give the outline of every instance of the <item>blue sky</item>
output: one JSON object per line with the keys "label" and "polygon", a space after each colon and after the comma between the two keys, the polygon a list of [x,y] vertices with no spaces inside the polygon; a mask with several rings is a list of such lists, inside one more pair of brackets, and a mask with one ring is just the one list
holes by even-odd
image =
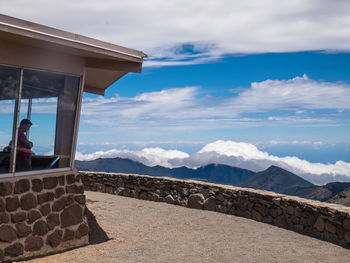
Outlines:
{"label": "blue sky", "polygon": [[328,175],[322,179],[313,181],[320,182],[350,178],[350,21],[349,16],[350,2],[346,0],[300,0],[288,1],[266,0],[217,0],[187,0],[146,0],[138,3],[131,1],[72,1],[65,0],[55,3],[44,1],[5,0],[1,2],[2,13],[144,51],[150,57],[145,61],[142,74],[129,74],[110,87],[104,97],[88,94],[84,96],[79,134],[78,159],[121,156],[138,160],[150,165],[160,164],[171,167],[178,165],[194,167],[211,162],[220,162],[258,170],[274,163],[310,179],[307,175]]}
{"label": "blue sky", "polygon": [[[320,97],[324,95],[329,96],[342,86],[348,97],[350,84],[349,53],[330,53],[318,51],[313,52],[273,53],[253,55],[229,56],[204,64],[157,67],[145,67],[142,74],[130,74],[110,87],[106,93],[106,98],[113,98],[118,94],[120,101],[124,98],[132,99],[146,94],[150,95],[176,89],[178,94],[183,90],[194,88],[193,94],[188,95],[187,100],[197,100],[197,104],[202,103],[203,108],[210,110],[213,108],[218,109],[229,100],[236,99],[242,94],[251,90],[252,83],[262,84],[268,80],[281,83],[269,85],[280,85],[282,90],[289,85],[291,94],[285,95],[278,94],[271,94],[265,98],[274,100],[271,107],[267,109],[259,107],[259,99],[264,100],[264,96],[258,97],[253,110],[241,111],[237,114],[237,109],[231,109],[233,119],[229,120],[230,112],[225,112],[224,117],[220,111],[214,116],[209,117],[204,114],[197,114],[192,118],[193,127],[206,120],[221,119],[220,124],[203,128],[182,129],[181,124],[188,125],[180,115],[177,121],[169,120],[160,116],[158,111],[168,111],[163,108],[156,109],[152,112],[138,115],[137,119],[147,118],[151,121],[150,130],[140,133],[132,128],[126,135],[123,130],[112,142],[108,132],[100,134],[99,140],[117,143],[138,141],[146,143],[150,141],[169,142],[168,148],[178,143],[177,148],[193,151],[205,144],[219,139],[249,142],[260,145],[281,155],[288,154],[288,147],[292,153],[303,152],[302,157],[313,161],[334,162],[334,153],[329,155],[328,159],[321,154],[317,154],[321,147],[328,150],[337,149],[336,157],[346,161],[350,160],[349,153],[345,150],[349,148],[350,136],[349,108],[344,100],[336,95],[329,99]],[[88,140],[89,136],[84,134],[83,129],[90,130],[83,120],[81,127],[80,141]],[[310,90],[317,94],[304,94],[298,85],[311,85]],[[151,129],[163,129],[168,122],[175,125],[160,134]],[[191,110],[191,106],[179,106],[176,111],[186,110]],[[117,120],[110,126],[128,125]],[[323,92],[319,91],[319,86],[327,86]],[[131,108],[134,102],[124,100]],[[95,96],[86,94],[85,98],[98,98]],[[300,78],[304,82],[298,84],[295,78]],[[317,151],[313,152],[314,148],[312,143],[316,143]],[[309,96],[304,101],[299,95]],[[284,105],[277,105],[276,100],[280,100]],[[119,110],[130,110],[120,106]],[[332,99],[340,99],[339,104]],[[296,152],[297,140],[300,144]],[[142,125],[135,128],[142,129]],[[193,142],[192,148],[188,145]],[[107,127],[111,124],[105,123]]]}

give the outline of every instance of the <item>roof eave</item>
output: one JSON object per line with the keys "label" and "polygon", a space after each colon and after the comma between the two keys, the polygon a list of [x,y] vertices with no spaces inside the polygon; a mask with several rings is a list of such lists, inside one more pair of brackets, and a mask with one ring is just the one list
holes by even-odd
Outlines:
{"label": "roof eave", "polygon": [[119,59],[132,61],[142,63],[143,59],[147,57],[147,55],[141,51],[127,48],[102,41],[69,32],[38,24],[0,14],[0,30],[17,35],[53,43],[59,45],[86,51]]}

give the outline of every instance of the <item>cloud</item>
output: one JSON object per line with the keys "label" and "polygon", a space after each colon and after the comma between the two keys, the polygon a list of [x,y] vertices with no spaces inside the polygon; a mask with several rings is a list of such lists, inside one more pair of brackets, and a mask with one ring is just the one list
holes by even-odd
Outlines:
{"label": "cloud", "polygon": [[[144,93],[131,98],[117,96],[110,98],[99,97],[95,98],[87,98],[83,100],[82,119],[84,123],[107,127],[108,129],[118,128],[118,130],[139,130],[156,132],[206,130],[211,129],[271,125],[276,123],[306,125],[339,125],[344,123],[343,117],[348,115],[350,108],[350,85],[338,82],[333,83],[313,80],[304,75],[287,80],[269,80],[252,83],[249,88],[241,89],[238,94],[234,94],[230,97],[222,98],[216,98],[202,92],[200,87],[192,86],[181,88],[166,89],[155,92]],[[260,116],[261,113],[266,113],[271,116]],[[345,109],[339,112],[338,108]],[[305,112],[297,115],[296,112]]]}
{"label": "cloud", "polygon": [[95,99],[84,99],[82,111],[83,117],[88,115],[88,119],[83,118],[84,122],[97,125],[109,126],[117,124],[119,128],[130,128],[136,125],[138,127],[161,126],[165,123],[173,126],[178,124],[178,120],[185,121],[183,114],[195,115],[198,111],[197,107],[199,102],[195,100],[197,93],[198,87],[187,87],[181,88],[168,89],[157,92],[144,93],[133,98],[122,98],[118,96],[107,99],[103,97],[99,97]]}
{"label": "cloud", "polygon": [[281,140],[272,140],[268,142],[271,145],[284,145],[288,144],[293,145],[307,145],[320,146],[325,144],[324,142],[320,141],[311,141],[305,140],[301,141],[297,140],[289,141]]}
{"label": "cloud", "polygon": [[[41,99],[33,99],[32,103],[32,109],[33,113],[38,114],[36,113],[45,114],[56,114],[57,108],[57,98],[43,98]],[[7,100],[3,101],[0,101],[0,114],[13,114],[14,104],[14,100]],[[22,111],[28,108],[28,100],[22,100],[21,104],[20,108],[21,107]]]}
{"label": "cloud", "polygon": [[292,79],[286,80],[268,80],[260,82],[255,82],[251,84],[251,88],[239,94],[238,99],[234,98],[233,101],[235,104],[239,103],[239,108],[246,110],[259,111],[266,111],[279,109],[288,110],[295,110],[299,113],[302,112],[298,109],[350,109],[350,85],[343,83],[318,81],[310,79],[305,73],[302,77],[298,76]]}
{"label": "cloud", "polygon": [[248,0],[244,1],[234,0],[195,0],[191,1],[179,0],[171,0],[167,1],[157,0],[132,1],[124,0],[116,1],[110,0],[96,1],[92,0],[74,1],[63,0],[56,2],[41,0],[34,1],[18,0],[2,0],[1,5],[2,13],[55,27],[144,51],[149,54],[151,59],[145,65],[161,65],[195,63],[202,63],[211,59],[216,59],[225,54],[246,54],[270,52],[285,52],[319,50],[336,51],[350,51],[350,20],[348,14],[350,7],[350,2],[346,0],[300,0],[290,1],[268,0]]}
{"label": "cloud", "polygon": [[160,165],[171,168],[175,167],[186,166],[191,168],[195,168],[213,163],[222,164],[243,168],[258,172],[264,170],[272,165],[276,165],[294,173],[316,184],[323,184],[335,181],[350,181],[350,163],[339,161],[333,164],[312,163],[293,156],[289,157],[279,157],[271,155],[258,149],[255,145],[247,143],[230,141],[224,141],[220,140],[215,142],[207,144],[199,151],[190,155],[184,152],[173,150],[165,150],[161,148],[146,148],[140,151],[115,150],[111,150],[104,152],[102,151],[91,154],[83,154],[78,152],[76,155],[76,160],[91,160],[99,158],[109,158],[116,157],[129,158],[133,160],[138,161],[150,166]]}
{"label": "cloud", "polygon": [[180,151],[174,150],[165,150],[161,148],[157,147],[155,148],[145,148],[140,151],[120,150],[113,149],[106,151],[98,151],[94,153],[88,154],[83,154],[79,152],[76,153],[76,160],[82,160],[87,161],[96,159],[101,158],[114,158],[116,157],[127,158],[144,163],[145,164],[151,166],[159,165],[168,167],[172,165],[167,161],[174,159],[182,159],[190,157],[188,154]]}
{"label": "cloud", "polygon": [[14,105],[14,101],[6,100],[1,100],[0,103],[0,114],[13,114]]}

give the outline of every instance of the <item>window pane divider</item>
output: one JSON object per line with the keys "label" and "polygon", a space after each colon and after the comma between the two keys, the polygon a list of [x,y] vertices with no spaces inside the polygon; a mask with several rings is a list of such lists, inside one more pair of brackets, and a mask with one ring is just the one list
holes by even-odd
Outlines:
{"label": "window pane divider", "polygon": [[[27,119],[31,120],[32,103],[32,98],[29,98],[28,103],[27,115]],[[29,139],[29,135],[30,131],[29,129],[26,133],[28,139]]]}
{"label": "window pane divider", "polygon": [[17,147],[18,127],[19,123],[20,111],[20,107],[22,94],[23,78],[23,69],[20,69],[20,75],[18,92],[17,97],[15,104],[15,113],[13,125],[13,130],[12,143],[13,147],[10,148],[12,148],[10,160],[10,174],[11,172],[14,178],[15,176],[16,161]]}
{"label": "window pane divider", "polygon": [[79,88],[78,93],[76,105],[75,119],[74,128],[73,139],[72,143],[73,143],[71,150],[70,157],[70,169],[71,167],[72,171],[75,166],[75,158],[77,143],[78,132],[80,119],[81,113],[82,101],[83,93],[83,89],[85,81],[85,72],[80,78]]}

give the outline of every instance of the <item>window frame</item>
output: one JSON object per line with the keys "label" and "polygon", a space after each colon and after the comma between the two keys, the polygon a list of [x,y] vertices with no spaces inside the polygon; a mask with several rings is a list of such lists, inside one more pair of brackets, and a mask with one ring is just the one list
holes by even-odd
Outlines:
{"label": "window frame", "polygon": [[[0,180],[3,178],[16,177],[31,176],[29,175],[44,174],[61,172],[74,171],[74,165],[77,141],[78,132],[81,109],[82,97],[84,83],[85,77],[85,73],[82,75],[78,75],[67,73],[51,71],[50,70],[22,67],[17,67],[13,65],[4,64],[0,63],[0,66],[8,67],[13,68],[20,70],[19,75],[19,83],[17,92],[17,96],[15,101],[13,118],[12,137],[12,141],[15,143],[11,150],[10,157],[10,166],[9,173],[0,174]],[[16,172],[16,157],[17,145],[18,129],[20,113],[20,107],[22,98],[23,80],[23,75],[25,70],[32,70],[62,75],[75,77],[79,78],[79,82],[77,98],[76,103],[75,115],[73,127],[72,142],[72,147],[70,151],[70,162],[69,167],[59,168],[44,169],[31,171],[24,171]]]}

